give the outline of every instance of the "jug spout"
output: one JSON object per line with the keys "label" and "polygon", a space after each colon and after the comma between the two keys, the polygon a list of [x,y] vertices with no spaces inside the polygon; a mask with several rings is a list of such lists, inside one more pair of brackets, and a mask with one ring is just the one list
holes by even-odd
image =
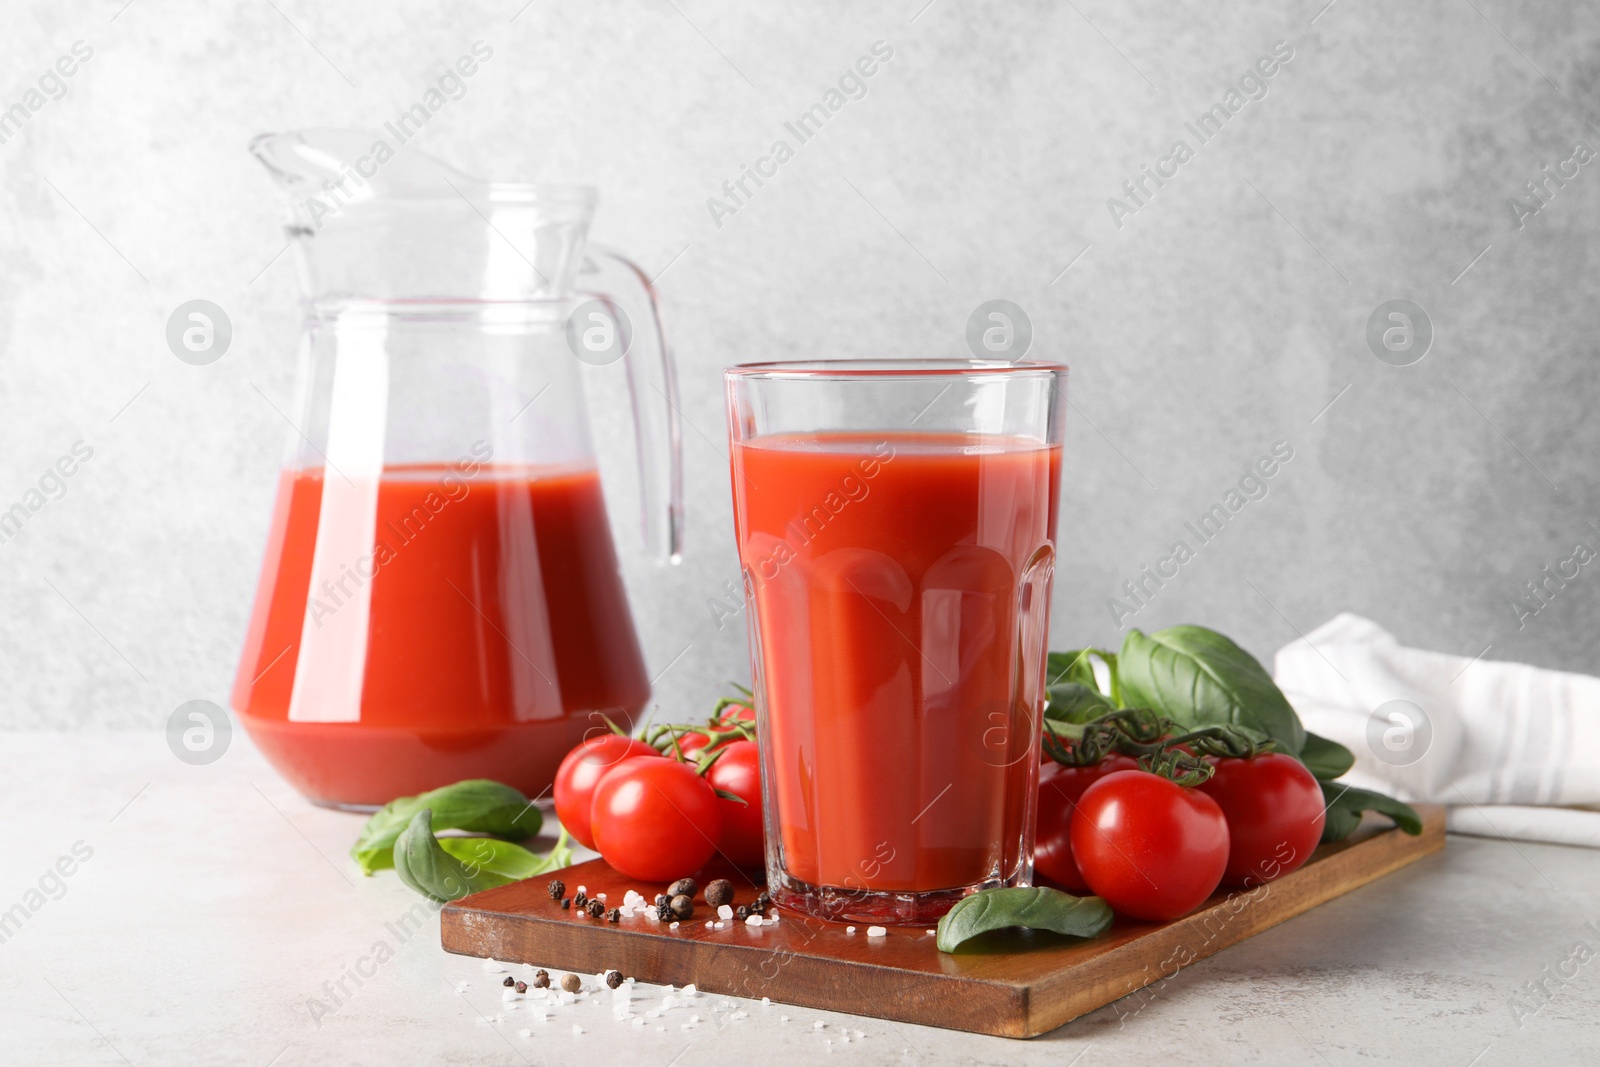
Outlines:
{"label": "jug spout", "polygon": [[248,147],[279,184],[292,194],[325,199],[325,208],[332,212],[340,203],[368,201],[380,197],[413,197],[466,195],[487,198],[493,185],[415,150],[402,152],[391,145],[391,138],[353,129],[318,128],[257,135]]}
{"label": "jug spout", "polygon": [[589,186],[492,182],[464,173],[407,145],[389,132],[323,128],[261,134],[248,146],[279,187],[283,199],[285,234],[296,245],[303,283],[311,300],[480,300],[511,301],[565,299],[572,291],[597,199]]}

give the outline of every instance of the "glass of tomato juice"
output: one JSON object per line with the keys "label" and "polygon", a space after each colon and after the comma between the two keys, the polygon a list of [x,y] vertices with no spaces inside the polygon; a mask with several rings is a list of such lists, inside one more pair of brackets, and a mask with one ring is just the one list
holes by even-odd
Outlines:
{"label": "glass of tomato juice", "polygon": [[1066,367],[1055,363],[952,360],[830,360],[736,365],[726,371],[734,510],[744,583],[762,761],[768,886],[776,904],[827,919],[906,924],[931,924],[963,896],[988,887],[1030,884],[1032,873],[1032,808],[1037,779],[1062,445]]}

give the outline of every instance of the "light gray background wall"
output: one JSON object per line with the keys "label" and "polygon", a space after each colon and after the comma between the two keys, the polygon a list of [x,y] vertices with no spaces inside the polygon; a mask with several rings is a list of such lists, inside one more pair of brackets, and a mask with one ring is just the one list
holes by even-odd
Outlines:
{"label": "light gray background wall", "polygon": [[[1008,297],[1032,316],[1035,355],[1069,361],[1074,373],[1054,636],[1058,647],[1121,639],[1106,602],[1281,439],[1295,458],[1131,623],[1146,628],[1197,620],[1230,632],[1262,656],[1342,609],[1367,613],[1415,645],[1593,671],[1600,576],[1592,565],[1520,630],[1514,598],[1580,541],[1600,549],[1591,264],[1600,225],[1600,163],[1587,166],[1519,229],[1507,201],[1581,142],[1600,149],[1600,17],[1594,5],[1505,0],[1176,3],[896,3],[568,2],[311,4],[302,0],[221,4],[110,0],[89,4],[8,3],[0,43],[0,106],[13,104],[79,39],[94,55],[0,153],[0,505],[10,506],[80,437],[95,455],[0,553],[0,725],[155,727],[184,699],[225,701],[259,566],[291,391],[297,298],[268,183],[243,148],[255,132],[311,125],[379,125],[413,102],[476,39],[496,54],[424,133],[425,149],[482,173],[596,181],[606,191],[597,233],[660,272],[682,362],[691,520],[689,558],[670,571],[639,560],[634,522],[618,520],[651,665],[665,713],[690,718],[745,667],[743,626],[717,628],[704,601],[735,575],[718,368],[737,360],[835,355],[964,356],[966,319],[981,300]],[[717,227],[705,203],[881,39],[895,57],[746,207]],[[1115,227],[1105,202],[1185,132],[1276,41],[1292,44],[1294,59],[1144,207]],[[209,368],[184,365],[165,346],[167,315],[195,296],[220,303],[236,328],[231,351]],[[1364,340],[1369,313],[1395,297],[1421,304],[1438,333],[1425,359],[1404,368],[1379,362]],[[606,465],[631,461],[620,404],[597,414]]]}

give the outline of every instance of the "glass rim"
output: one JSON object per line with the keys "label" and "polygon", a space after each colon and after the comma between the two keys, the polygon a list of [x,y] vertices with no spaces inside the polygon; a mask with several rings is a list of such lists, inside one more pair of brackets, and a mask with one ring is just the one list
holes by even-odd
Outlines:
{"label": "glass rim", "polygon": [[967,377],[979,379],[992,376],[1039,377],[1064,375],[1070,370],[1066,364],[1051,361],[1031,360],[1010,361],[948,358],[944,359],[868,359],[843,358],[837,359],[748,362],[725,367],[724,374],[727,379],[813,380],[828,381],[853,380],[907,380]]}

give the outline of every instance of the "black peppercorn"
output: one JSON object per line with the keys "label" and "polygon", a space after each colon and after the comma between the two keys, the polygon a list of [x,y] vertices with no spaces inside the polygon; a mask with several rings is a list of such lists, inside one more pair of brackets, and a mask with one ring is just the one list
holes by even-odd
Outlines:
{"label": "black peppercorn", "polygon": [[584,891],[580,890],[574,894],[573,899],[574,904],[581,908],[585,907],[589,899]]}
{"label": "black peppercorn", "polygon": [[665,894],[657,894],[654,899],[654,903],[658,906],[667,902],[670,898]]}
{"label": "black peppercorn", "polygon": [[672,915],[670,907],[670,903],[667,898],[661,897],[656,907],[657,918],[662,921],[666,921],[670,919]]}
{"label": "black peppercorn", "polygon": [[614,969],[610,969],[605,972],[605,982],[608,987],[614,989],[618,988],[623,982],[624,978],[620,971]]}
{"label": "black peppercorn", "polygon": [[515,979],[508,975],[503,981],[503,986],[510,987],[514,985]]}
{"label": "black peppercorn", "polygon": [[733,899],[733,887],[727,879],[718,879],[711,882],[706,888],[704,896],[705,902],[710,906],[714,908],[731,903]]}
{"label": "black peppercorn", "polygon": [[740,906],[735,909],[735,918],[742,921],[746,919],[750,914],[750,909],[746,906]]}
{"label": "black peppercorn", "polygon": [[514,985],[515,991],[520,994],[526,993],[528,987],[526,982],[518,980]]}
{"label": "black peppercorn", "polygon": [[619,922],[621,915],[620,908],[612,908],[607,914],[608,922],[615,923]]}
{"label": "black peppercorn", "polygon": [[565,889],[564,883],[561,880],[557,879],[551,881],[548,886],[548,893],[552,900],[558,901],[563,897]]}
{"label": "black peppercorn", "polygon": [[545,969],[541,969],[536,972],[532,985],[536,988],[548,988],[550,985],[550,978],[548,973]]}
{"label": "black peppercorn", "polygon": [[675,920],[686,920],[693,917],[694,909],[693,899],[686,894],[677,894],[670,899],[669,906],[670,914]]}
{"label": "black peppercorn", "polygon": [[572,902],[572,898],[562,898],[560,905],[562,909],[570,909]]}
{"label": "black peppercorn", "polygon": [[591,900],[588,905],[588,911],[591,917],[595,918],[599,918],[603,916],[605,912],[604,904],[597,900]]}
{"label": "black peppercorn", "polygon": [[679,895],[687,895],[692,897],[696,894],[698,887],[694,879],[685,877],[674,881],[667,889],[667,896],[672,897]]}

